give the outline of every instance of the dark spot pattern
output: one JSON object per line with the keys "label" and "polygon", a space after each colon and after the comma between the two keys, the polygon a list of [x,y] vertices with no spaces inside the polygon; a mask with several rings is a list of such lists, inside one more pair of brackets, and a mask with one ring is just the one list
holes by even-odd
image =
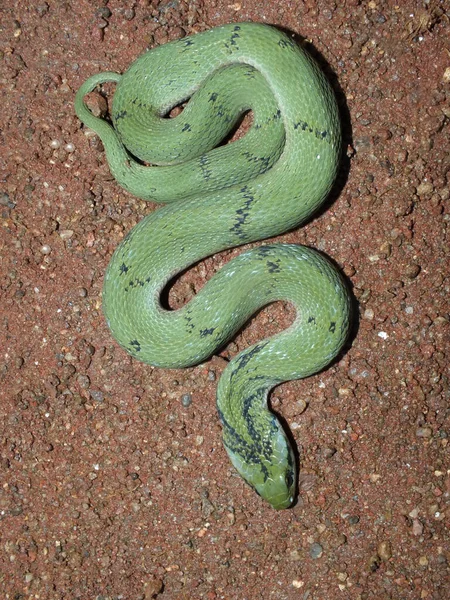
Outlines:
{"label": "dark spot pattern", "polygon": [[125,110],[123,110],[114,115],[114,120],[116,123],[121,119],[125,118],[128,114],[129,113]]}
{"label": "dark spot pattern", "polygon": [[314,135],[317,139],[327,141],[325,142],[331,143],[332,139],[330,133],[326,130],[320,130],[316,128],[315,129],[306,122],[301,120],[293,124],[295,131],[299,129]]}
{"label": "dark spot pattern", "polygon": [[293,49],[295,45],[293,41],[285,38],[281,38],[278,42],[278,46],[283,49]]}
{"label": "dark spot pattern", "polygon": [[275,273],[280,273],[281,271],[280,264],[280,260],[275,261],[277,262],[269,261],[267,261],[268,272],[272,274]]}
{"label": "dark spot pattern", "polygon": [[206,337],[212,335],[216,329],[214,326],[213,328],[209,328],[201,330],[200,331],[200,337]]}
{"label": "dark spot pattern", "polygon": [[208,157],[205,153],[205,155],[202,155],[199,159],[199,163],[203,178],[206,180],[210,179],[213,173],[211,169],[208,166],[209,160],[208,162]]}
{"label": "dark spot pattern", "polygon": [[141,351],[141,346],[139,341],[135,339],[130,341],[131,351],[133,353],[137,353]]}
{"label": "dark spot pattern", "polygon": [[240,191],[244,200],[243,207],[236,210],[236,221],[230,231],[238,236],[241,240],[245,240],[247,235],[243,228],[250,213],[250,208],[255,199],[255,196],[249,192],[248,186],[244,186]]}
{"label": "dark spot pattern", "polygon": [[236,359],[236,364],[230,376],[230,380],[243,368],[247,365],[250,360],[256,355],[267,345],[268,341],[257,344],[256,345]]}
{"label": "dark spot pattern", "polygon": [[128,282],[127,287],[124,288],[124,291],[127,292],[131,289],[139,287],[143,287],[147,284],[150,283],[151,279],[152,278],[148,277],[144,280],[141,279],[137,277],[134,279],[132,279]]}

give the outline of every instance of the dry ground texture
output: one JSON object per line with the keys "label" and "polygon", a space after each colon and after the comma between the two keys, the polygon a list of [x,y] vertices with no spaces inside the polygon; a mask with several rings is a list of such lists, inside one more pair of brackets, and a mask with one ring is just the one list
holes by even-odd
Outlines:
{"label": "dry ground texture", "polygon": [[[450,174],[450,9],[448,1],[334,0],[166,0],[24,1],[3,2],[0,15],[1,141],[1,190],[0,371],[1,381],[0,596],[6,599],[134,599],[318,600],[345,599],[446,600],[450,591],[449,330],[449,286],[448,249]],[[101,142],[82,127],[73,110],[74,93],[88,76],[103,70],[123,71],[145,49],[222,23],[246,20],[274,23],[302,37],[327,72],[339,98],[347,150],[338,187],[327,209],[304,227],[278,239],[317,247],[333,258],[347,276],[357,303],[353,336],[340,361],[318,376],[280,386],[272,395],[272,405],[287,420],[300,453],[300,497],[293,510],[275,512],[236,476],[223,449],[214,402],[216,385],[228,357],[290,322],[292,310],[281,303],[265,309],[214,359],[195,368],[176,371],[154,369],[130,359],[112,340],[101,313],[102,281],[109,258],[126,232],[154,207],[127,195],[110,177]],[[206,259],[182,277],[170,292],[174,307],[189,299],[235,250]]]}

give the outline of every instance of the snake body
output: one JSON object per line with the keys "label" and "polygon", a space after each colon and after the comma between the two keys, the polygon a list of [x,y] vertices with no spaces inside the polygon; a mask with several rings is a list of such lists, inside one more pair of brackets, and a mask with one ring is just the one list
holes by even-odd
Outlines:
{"label": "snake body", "polygon": [[[223,442],[232,462],[244,479],[275,508],[288,508],[294,501],[297,469],[292,448],[279,421],[268,407],[268,393],[278,383],[308,376],[325,367],[339,353],[347,336],[350,318],[350,297],[337,269],[317,251],[299,245],[273,244],[255,247],[230,260],[182,309],[172,311],[161,306],[161,292],[175,275],[205,257],[226,249],[277,235],[302,224],[324,201],[336,176],[340,154],[340,126],[336,101],[327,81],[311,57],[283,33],[269,26],[249,22],[223,26],[158,47],[140,56],[123,75],[106,71],[90,78],[79,88],[74,105],[81,121],[98,134],[103,143],[110,169],[119,184],[138,197],[167,204],[145,217],[126,236],[113,255],[105,276],[102,307],[112,334],[121,346],[136,359],[159,367],[178,368],[199,364],[221,348],[259,308],[280,299],[293,303],[298,313],[294,323],[287,329],[244,350],[230,361],[218,383],[217,406],[223,429]],[[92,114],[83,100],[99,83],[117,82],[110,123]],[[254,119],[249,132],[238,141],[220,145],[246,111],[251,111]],[[173,107],[188,102],[178,117],[166,118]]]}

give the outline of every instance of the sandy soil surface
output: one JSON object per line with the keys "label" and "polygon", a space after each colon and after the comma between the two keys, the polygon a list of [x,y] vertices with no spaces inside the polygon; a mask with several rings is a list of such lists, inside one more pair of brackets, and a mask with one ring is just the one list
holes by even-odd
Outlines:
{"label": "sandy soil surface", "polygon": [[[334,0],[221,0],[49,1],[34,2],[3,2],[0,37],[2,119],[0,210],[1,215],[0,360],[1,391],[0,596],[7,599],[237,599],[347,599],[446,600],[450,594],[449,328],[449,293],[448,242],[450,181],[450,10],[448,1]],[[154,369],[132,360],[113,342],[101,313],[102,280],[110,256],[126,232],[154,207],[121,191],[110,176],[100,140],[80,126],[73,109],[74,94],[86,77],[103,70],[123,71],[146,48],[226,22],[252,20],[275,24],[303,37],[329,75],[341,105],[347,151],[339,183],[328,208],[306,226],[278,239],[315,246],[331,256],[347,275],[357,303],[353,335],[340,361],[318,376],[280,386],[272,395],[272,405],[287,420],[301,455],[300,496],[294,509],[278,512],[271,509],[235,474],[223,449],[214,400],[216,384],[229,356],[290,322],[293,310],[282,302],[263,310],[219,356],[196,368],[174,371]],[[173,306],[181,305],[237,250],[209,258],[182,277],[171,291]]]}

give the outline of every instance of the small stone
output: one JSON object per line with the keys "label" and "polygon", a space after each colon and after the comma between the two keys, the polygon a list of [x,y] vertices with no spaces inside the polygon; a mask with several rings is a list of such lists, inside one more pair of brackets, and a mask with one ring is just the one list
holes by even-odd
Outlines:
{"label": "small stone", "polygon": [[159,594],[163,591],[164,585],[162,580],[154,577],[151,581],[144,583],[144,596],[145,600],[151,600],[155,598]]}
{"label": "small stone", "polygon": [[416,263],[412,263],[406,267],[404,272],[405,276],[409,279],[415,279],[418,275],[420,273],[421,269],[420,265],[414,264]]}
{"label": "small stone", "polygon": [[422,181],[417,188],[417,193],[418,197],[427,196],[433,193],[434,189],[434,187],[432,183],[428,181]]}
{"label": "small stone", "polygon": [[78,375],[77,380],[77,381],[79,385],[82,389],[89,389],[90,385],[90,378],[86,375]]}
{"label": "small stone", "polygon": [[412,529],[413,535],[418,536],[422,535],[423,531],[423,525],[419,519],[415,518],[414,520],[413,518],[413,524]]}
{"label": "small stone", "polygon": [[368,320],[373,320],[374,316],[374,311],[371,309],[369,308],[365,310],[363,314],[363,317]]}
{"label": "small stone", "polygon": [[74,232],[73,230],[61,230],[59,233],[61,239],[66,240],[70,239],[73,236]]}
{"label": "small stone", "polygon": [[418,427],[416,430],[416,436],[418,437],[427,438],[431,438],[432,434],[433,433],[431,428],[427,427]]}
{"label": "small stone", "polygon": [[90,392],[89,392],[92,399],[97,402],[103,402],[104,400],[104,395],[102,391],[98,390],[90,390]]}
{"label": "small stone", "polygon": [[392,547],[390,542],[388,541],[383,541],[378,545],[377,549],[377,553],[380,559],[385,562],[389,560],[392,556]]}
{"label": "small stone", "polygon": [[296,549],[294,550],[292,550],[289,554],[290,559],[293,561],[300,561],[302,558],[300,552]]}
{"label": "small stone", "polygon": [[337,451],[336,448],[332,447],[325,447],[324,449],[323,447],[322,453],[323,457],[328,459],[335,455]]}
{"label": "small stone", "polygon": [[183,394],[181,401],[183,407],[189,407],[192,403],[192,395],[189,393]]}
{"label": "small stone", "polygon": [[321,557],[323,553],[323,549],[321,545],[318,543],[314,543],[310,546],[309,553],[311,558],[313,559],[317,559]]}
{"label": "small stone", "polygon": [[349,516],[348,521],[349,524],[351,525],[355,525],[359,523],[360,519],[360,517],[356,515],[352,516]]}
{"label": "small stone", "polygon": [[96,16],[106,19],[110,18],[112,16],[112,12],[111,11],[107,6],[104,6],[97,9],[95,15],[96,13]]}
{"label": "small stone", "polygon": [[0,192],[0,205],[5,206],[12,209],[17,205],[12,201],[10,199],[9,195],[5,192]]}

